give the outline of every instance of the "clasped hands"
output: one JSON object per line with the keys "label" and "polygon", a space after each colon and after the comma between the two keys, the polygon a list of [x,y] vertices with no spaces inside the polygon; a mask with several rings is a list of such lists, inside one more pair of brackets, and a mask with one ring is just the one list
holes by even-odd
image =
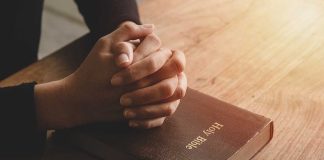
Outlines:
{"label": "clasped hands", "polygon": [[68,128],[80,125],[99,122],[110,122],[122,120],[127,120],[130,127],[141,128],[152,128],[162,125],[166,117],[172,115],[176,110],[179,104],[180,100],[185,94],[187,86],[187,80],[184,73],[185,59],[183,52],[176,50],[172,50],[165,48],[161,48],[161,41],[154,33],[154,26],[150,24],[138,25],[131,22],[125,22],[115,31],[99,39],[84,61],[76,71],[70,75],[60,80],[38,85],[35,88],[35,99],[38,122],[41,129],[57,129]]}

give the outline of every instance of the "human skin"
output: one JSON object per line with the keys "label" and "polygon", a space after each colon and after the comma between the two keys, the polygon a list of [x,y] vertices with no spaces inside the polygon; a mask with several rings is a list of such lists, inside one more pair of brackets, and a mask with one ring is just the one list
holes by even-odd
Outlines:
{"label": "human skin", "polygon": [[[172,115],[175,111],[179,103],[180,98],[184,96],[186,90],[187,84],[186,78],[183,72],[185,64],[184,54],[179,51],[161,48],[161,43],[157,36],[153,33],[154,25],[137,25],[131,22],[125,22],[115,31],[99,39],[85,60],[75,72],[61,80],[35,85],[35,103],[39,129],[57,129],[68,128],[80,125],[98,122],[111,122],[125,119],[129,121],[130,127],[147,128],[156,127],[162,125],[166,117]],[[139,45],[134,45],[128,41],[137,39],[142,39]],[[126,53],[127,59],[123,58],[117,58]]]}

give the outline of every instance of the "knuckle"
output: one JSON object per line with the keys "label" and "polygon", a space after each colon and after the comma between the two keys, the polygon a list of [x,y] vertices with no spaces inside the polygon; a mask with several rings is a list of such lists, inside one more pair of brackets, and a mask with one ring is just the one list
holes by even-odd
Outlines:
{"label": "knuckle", "polygon": [[176,55],[178,56],[174,56],[173,63],[174,67],[177,71],[177,73],[180,73],[184,71],[185,67],[185,62],[183,61],[182,60],[180,57],[184,57],[182,58],[185,59],[184,56],[183,52],[177,50],[173,52],[176,54],[174,55]]}
{"label": "knuckle", "polygon": [[166,48],[160,48],[159,51],[166,55],[171,56],[172,55],[172,51],[170,49]]}
{"label": "knuckle", "polygon": [[181,61],[181,60],[177,58],[175,59],[174,59],[173,63],[175,70],[176,68],[177,73],[180,73],[184,71],[184,65]]}
{"label": "knuckle", "polygon": [[128,52],[128,50],[126,42],[120,42],[116,44],[116,52],[120,53],[124,52]]}
{"label": "knuckle", "polygon": [[113,58],[111,54],[107,54],[101,53],[97,56],[99,56],[99,63],[100,63],[104,64],[108,62]]}
{"label": "knuckle", "polygon": [[116,48],[119,49],[119,50],[124,48],[125,46],[125,42],[120,42],[116,44]]}
{"label": "knuckle", "polygon": [[143,79],[136,82],[136,87],[137,89],[144,88],[150,85],[149,84],[146,80],[147,79]]}
{"label": "knuckle", "polygon": [[167,105],[165,108],[165,112],[166,116],[171,116],[175,111],[174,107],[170,106],[172,105]]}
{"label": "knuckle", "polygon": [[172,50],[175,54],[182,55],[184,55],[184,52],[180,50],[176,49]]}
{"label": "knuckle", "polygon": [[160,87],[160,91],[161,95],[163,98],[167,98],[171,96],[172,96],[172,95],[174,91],[172,85],[169,83],[163,83]]}
{"label": "knuckle", "polygon": [[184,97],[185,95],[185,90],[183,88],[179,88],[180,89],[177,89],[176,94],[177,96],[175,97],[179,99]]}
{"label": "knuckle", "polygon": [[146,116],[152,114],[150,110],[146,108],[144,108],[141,110],[141,114],[144,116]]}
{"label": "knuckle", "polygon": [[161,46],[162,44],[162,42],[158,36],[154,34],[149,34],[146,38],[153,43],[153,44],[157,46]]}
{"label": "knuckle", "polygon": [[147,69],[148,69],[153,72],[154,71],[158,69],[159,68],[159,64],[156,59],[152,58],[150,58],[149,62],[148,60]]}
{"label": "knuckle", "polygon": [[101,45],[105,45],[110,43],[110,40],[106,37],[105,36],[100,38],[99,39],[97,42],[98,43]]}
{"label": "knuckle", "polygon": [[182,88],[180,90],[180,98],[181,98],[185,97],[186,93],[186,89]]}
{"label": "knuckle", "polygon": [[178,74],[179,73],[180,73],[184,71],[184,66],[180,61],[179,59],[175,59],[175,61],[174,59],[172,63],[173,65],[172,69],[173,68],[174,68]]}
{"label": "knuckle", "polygon": [[135,77],[136,74],[134,70],[135,69],[127,68],[125,71],[126,75],[125,73],[126,77],[125,75],[126,79],[125,77],[126,81],[131,81],[131,82],[135,80],[136,80],[136,75]]}
{"label": "knuckle", "polygon": [[131,33],[136,31],[137,26],[135,26],[137,25],[131,22],[127,22],[123,24],[121,25],[123,26],[121,26],[123,30],[127,32],[131,32]]}

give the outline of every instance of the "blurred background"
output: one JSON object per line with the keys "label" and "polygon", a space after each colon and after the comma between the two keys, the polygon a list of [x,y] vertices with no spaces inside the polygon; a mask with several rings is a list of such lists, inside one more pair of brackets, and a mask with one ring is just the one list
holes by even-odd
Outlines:
{"label": "blurred background", "polygon": [[79,13],[76,5],[73,0],[45,0],[42,21],[42,29],[41,40],[39,49],[39,53],[38,55],[40,59],[44,57],[74,40],[88,32],[88,29],[85,24],[82,17]]}
{"label": "blurred background", "polygon": [[60,48],[72,41],[88,32],[88,30],[84,23],[83,19],[79,13],[76,5],[73,0],[45,0],[42,21],[42,27],[41,40],[39,50],[39,58],[42,58]]}

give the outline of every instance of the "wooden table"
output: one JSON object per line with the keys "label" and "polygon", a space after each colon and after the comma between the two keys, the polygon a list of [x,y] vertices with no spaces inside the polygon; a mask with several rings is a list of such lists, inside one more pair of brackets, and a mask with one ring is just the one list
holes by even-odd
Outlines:
{"label": "wooden table", "polygon": [[[143,21],[156,24],[160,36],[166,46],[184,50],[187,57],[187,72],[189,85],[193,88],[256,113],[272,118],[275,123],[275,132],[273,140],[253,159],[324,159],[324,1],[318,0],[175,0],[168,1],[163,0],[144,0],[140,8]],[[82,60],[82,55],[86,54],[87,47],[83,48],[78,46],[87,46],[84,38],[14,75],[0,83],[1,86],[32,80],[43,82],[63,77],[73,71]]]}

